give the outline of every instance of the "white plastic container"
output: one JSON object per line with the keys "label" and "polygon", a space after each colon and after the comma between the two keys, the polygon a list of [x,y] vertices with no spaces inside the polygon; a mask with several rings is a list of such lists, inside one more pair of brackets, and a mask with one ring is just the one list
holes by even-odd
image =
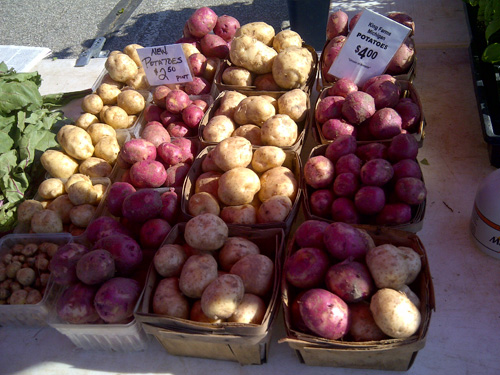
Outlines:
{"label": "white plastic container", "polygon": [[489,255],[500,260],[500,169],[489,174],[480,184],[477,189],[474,206],[472,212],[470,224],[470,230],[475,241],[480,250]]}

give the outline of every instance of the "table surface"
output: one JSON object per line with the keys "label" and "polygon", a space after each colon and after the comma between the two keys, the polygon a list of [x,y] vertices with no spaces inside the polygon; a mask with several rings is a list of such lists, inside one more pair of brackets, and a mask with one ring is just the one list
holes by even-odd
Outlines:
{"label": "table surface", "polygon": [[[479,182],[494,169],[489,163],[486,144],[483,140],[473,87],[467,43],[451,41],[447,44],[439,41],[435,44],[422,43],[422,49],[417,44],[418,62],[415,84],[421,99],[427,124],[423,146],[419,151],[418,160],[426,159],[428,163],[422,165],[428,196],[423,228],[418,234],[427,252],[435,290],[436,308],[432,316],[425,346],[419,353],[408,374],[482,374],[487,375],[500,373],[498,354],[500,347],[500,299],[498,295],[500,287],[500,261],[483,253],[476,248],[469,231],[469,222],[475,194]],[[267,362],[261,365],[243,366],[233,362],[173,356],[167,353],[156,340],[152,339],[145,351],[124,353],[114,352],[87,351],[77,348],[63,335],[52,328],[0,328],[0,374],[19,375],[37,374],[42,375],[72,374],[77,375],[118,374],[199,374],[203,372],[234,374],[286,374],[298,372],[307,375],[323,374],[327,371],[337,374],[377,374],[383,371],[342,368],[329,369],[302,364],[287,344],[277,342],[286,335],[281,312],[274,323]],[[43,91],[64,91],[68,80],[61,77],[64,71],[75,72],[74,61],[43,61],[38,67],[44,79]],[[74,83],[68,91],[90,87],[102,70],[102,61],[95,59],[81,74],[87,78],[82,87],[75,88]],[[314,144],[309,136],[305,146],[305,153]]]}

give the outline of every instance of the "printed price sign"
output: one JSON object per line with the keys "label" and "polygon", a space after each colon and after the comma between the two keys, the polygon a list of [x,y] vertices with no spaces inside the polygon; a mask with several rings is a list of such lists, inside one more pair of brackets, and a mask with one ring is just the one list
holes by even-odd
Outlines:
{"label": "printed price sign", "polygon": [[181,45],[179,44],[149,47],[136,49],[139,56],[147,78],[150,85],[153,86],[164,84],[172,84],[188,82],[193,80],[189,66]]}
{"label": "printed price sign", "polygon": [[339,54],[328,71],[328,73],[336,77],[343,78],[349,78],[359,85],[363,84],[369,78],[382,74],[396,52],[410,32],[410,28],[379,14],[369,10],[365,9],[355,26],[349,35]]}

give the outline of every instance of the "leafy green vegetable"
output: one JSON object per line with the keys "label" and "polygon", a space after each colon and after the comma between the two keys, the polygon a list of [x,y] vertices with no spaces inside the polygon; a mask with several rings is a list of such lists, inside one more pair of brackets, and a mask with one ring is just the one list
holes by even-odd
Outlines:
{"label": "leafy green vegetable", "polygon": [[39,90],[42,80],[38,72],[18,73],[7,67],[3,61],[0,65],[0,209],[0,232],[9,231],[16,225],[17,207],[23,200],[33,197],[39,182],[43,177],[45,172],[40,162],[41,155],[48,149],[58,147],[56,136],[60,127],[71,122],[61,111],[55,111],[48,109],[65,103],[68,98],[64,95],[53,95],[45,97],[40,94]]}

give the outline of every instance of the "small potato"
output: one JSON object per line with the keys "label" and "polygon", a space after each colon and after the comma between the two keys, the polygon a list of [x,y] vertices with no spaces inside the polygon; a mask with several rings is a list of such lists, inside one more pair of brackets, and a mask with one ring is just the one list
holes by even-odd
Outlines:
{"label": "small potato", "polygon": [[84,204],[75,206],[70,209],[69,214],[70,219],[71,223],[81,228],[86,228],[94,216],[96,211],[96,206],[91,204]]}
{"label": "small potato", "polygon": [[409,274],[408,269],[407,257],[405,257],[399,248],[391,244],[383,244],[369,250],[366,255],[366,263],[374,280],[375,284],[378,288],[389,288],[398,289],[405,284]]}
{"label": "small potato", "polygon": [[212,319],[226,319],[233,315],[243,298],[245,291],[244,285],[242,280],[238,275],[232,274],[222,274],[210,283],[205,289],[201,297],[201,309],[206,316]]}
{"label": "small potato", "polygon": [[66,192],[73,183],[80,181],[85,181],[91,183],[91,180],[89,176],[80,173],[76,173],[69,177],[64,184],[64,188]]}
{"label": "small potato", "polygon": [[123,83],[132,78],[137,74],[138,69],[137,65],[132,58],[130,58],[127,54],[121,53],[114,54],[110,54],[106,60],[105,67],[108,72],[109,76],[115,81]]}
{"label": "small potato", "polygon": [[208,171],[210,172],[205,172],[198,176],[195,182],[195,193],[206,192],[211,194],[216,197],[218,189],[218,183],[219,179],[222,174],[218,172],[212,171]]}
{"label": "small potato", "polygon": [[90,113],[95,115],[99,113],[101,110],[103,106],[103,101],[99,95],[94,93],[85,96],[82,101],[81,106],[82,110],[85,112]]}
{"label": "small potato", "polygon": [[224,171],[228,171],[235,168],[247,167],[251,163],[253,152],[251,143],[246,138],[240,137],[230,137],[221,141],[214,149],[214,160],[217,166]]}
{"label": "small potato", "polygon": [[238,275],[243,281],[245,292],[254,294],[263,297],[272,289],[274,278],[274,263],[269,257],[263,254],[248,254],[240,259],[231,267],[230,272],[231,274]]}
{"label": "small potato", "polygon": [[103,119],[105,123],[111,126],[115,129],[125,129],[130,126],[129,121],[128,113],[122,108],[116,105],[115,106],[111,106],[105,111],[103,115]]}
{"label": "small potato", "polygon": [[208,142],[220,142],[225,139],[231,136],[235,129],[235,125],[233,121],[228,116],[224,115],[216,115],[210,119],[206,125],[203,129],[203,139]]}
{"label": "small potato", "polygon": [[177,277],[166,277],[168,278],[161,279],[154,291],[152,307],[153,313],[163,315],[186,319],[189,317],[189,301],[182,293],[179,288],[179,282]]}
{"label": "small potato", "polygon": [[255,243],[244,237],[234,236],[227,239],[220,251],[218,259],[220,266],[223,270],[229,272],[232,266],[239,260],[245,256],[249,254],[260,254],[260,249]]}
{"label": "small potato", "polygon": [[306,84],[313,69],[314,61],[311,52],[306,48],[292,46],[278,53],[272,64],[272,70],[273,76],[277,84],[281,87],[288,90],[298,88]]}
{"label": "small potato", "polygon": [[117,161],[118,155],[120,151],[120,146],[116,137],[110,136],[103,137],[96,143],[94,151],[94,156],[102,159],[112,165]]}
{"label": "small potato", "polygon": [[251,204],[245,204],[243,205],[231,206],[227,206],[223,207],[220,213],[220,217],[227,223],[229,224],[252,225],[257,223],[257,211],[255,207]]}
{"label": "small potato", "polygon": [[117,134],[115,129],[111,126],[107,124],[98,122],[93,124],[92,124],[87,128],[87,132],[88,132],[91,138],[92,142],[94,146],[99,142],[99,140],[105,136],[112,136],[116,137]]}
{"label": "small potato", "polygon": [[98,88],[97,87],[96,93],[101,99],[103,103],[103,105],[116,105],[118,96],[121,92],[120,88],[117,87],[117,86],[106,83],[101,83]]}
{"label": "small potato", "polygon": [[42,155],[40,159],[42,165],[49,174],[50,176],[60,178],[67,178],[78,171],[79,165],[77,161],[73,158],[66,154],[60,151],[54,150],[46,150]]}
{"label": "small potato", "polygon": [[288,197],[294,203],[298,190],[298,182],[295,176],[291,170],[282,166],[273,168],[263,173],[260,178],[260,183],[261,187],[258,193],[258,196],[261,202],[264,202],[273,196],[278,195],[282,195]]}
{"label": "small potato", "polygon": [[144,96],[135,90],[129,89],[130,90],[125,90],[120,93],[117,98],[117,105],[125,110],[128,115],[136,115],[140,113],[145,107],[145,101]]}
{"label": "small potato", "polygon": [[371,297],[370,308],[377,326],[387,335],[394,338],[407,338],[417,332],[421,322],[421,315],[419,311],[416,307],[405,294],[396,290],[389,288],[381,288]]}
{"label": "small potato", "polygon": [[242,100],[239,104],[234,113],[234,120],[238,125],[253,124],[261,126],[265,123],[264,122],[276,114],[276,108],[267,99],[260,96],[251,96]]}
{"label": "small potato", "polygon": [[220,323],[226,320],[221,319],[212,319],[206,316],[203,312],[201,308],[201,299],[196,299],[198,300],[195,300],[191,307],[189,318],[190,320],[198,322],[209,323],[215,324],[216,323]]}
{"label": "small potato", "polygon": [[293,203],[288,196],[275,195],[270,198],[262,203],[259,208],[257,212],[257,223],[269,223],[284,222],[288,216],[292,209]]}
{"label": "small potato", "polygon": [[257,174],[249,168],[242,167],[238,167],[229,170],[222,175],[219,180],[218,193],[218,197],[220,201],[227,205],[237,206],[251,203],[253,200],[255,195],[261,188],[261,183]]}
{"label": "small potato", "polygon": [[305,120],[307,114],[308,108],[308,96],[303,90],[299,89],[294,89],[287,92],[278,98],[278,113],[288,115],[293,121],[298,122]]}
{"label": "small potato", "polygon": [[181,245],[173,244],[165,244],[158,249],[155,254],[153,258],[153,264],[156,271],[160,276],[165,277],[177,277],[180,275],[182,268],[188,257],[184,249]]}
{"label": "small potato", "polygon": [[228,236],[228,226],[221,218],[213,214],[208,213],[199,215],[189,220],[186,224],[184,235],[184,239],[188,245],[196,249],[213,251],[221,248],[224,244]]}
{"label": "small potato", "polygon": [[249,125],[242,125],[235,129],[231,136],[235,137],[236,136],[244,137],[250,141],[252,145],[257,146],[258,146],[262,145],[261,136],[261,129],[259,126],[251,124],[247,124]]}
{"label": "small potato", "polygon": [[140,67],[142,66],[140,58],[136,50],[144,47],[138,44],[130,44],[126,46],[125,46],[123,50],[123,52],[129,56],[136,64],[139,68]]}
{"label": "small potato", "polygon": [[79,127],[72,125],[64,125],[59,131],[57,135],[57,139],[60,144],[68,155],[78,160],[84,160],[93,155],[94,149],[90,135],[83,129]]}
{"label": "small potato", "polygon": [[292,30],[288,29],[287,30],[283,30],[276,34],[273,40],[273,47],[278,53],[285,49],[292,46],[297,47],[302,47],[303,42],[301,36],[296,32]]}
{"label": "small potato", "polygon": [[48,178],[40,183],[38,189],[38,193],[41,198],[49,200],[57,197],[65,193],[65,189],[64,184],[61,179],[57,178]]}
{"label": "small potato", "polygon": [[212,281],[216,279],[218,275],[217,268],[217,262],[211,254],[206,253],[204,254],[198,254],[192,255],[187,259],[182,268],[179,278],[179,287],[183,294],[191,298],[200,298],[204,290]]}
{"label": "small potato", "polygon": [[94,188],[91,182],[83,181],[77,181],[70,186],[67,191],[68,192],[68,196],[70,200],[74,205],[91,204],[96,204],[98,197],[98,193]]}
{"label": "small potato", "polygon": [[398,246],[399,251],[405,259],[408,267],[408,273],[407,278],[405,284],[411,284],[417,277],[420,272],[422,267],[422,263],[420,255],[416,251],[409,247],[403,246]]}
{"label": "small potato", "polygon": [[275,32],[274,28],[270,25],[264,22],[256,21],[258,22],[251,22],[243,25],[238,29],[236,31],[234,38],[243,35],[247,35],[252,37],[269,46],[273,45],[273,39],[275,36]]}
{"label": "small potato", "polygon": [[251,86],[253,82],[253,74],[247,69],[240,67],[235,66],[231,66],[226,68],[222,74],[222,83],[227,85],[244,86]]}
{"label": "small potato", "polygon": [[136,75],[130,79],[125,82],[126,86],[127,86],[132,89],[137,90],[148,90],[150,87],[148,80],[144,70],[141,66],[137,71]]}
{"label": "small potato", "polygon": [[258,173],[262,173],[268,170],[273,168],[282,166],[286,158],[286,154],[281,148],[274,146],[264,146],[255,150],[252,160],[251,164],[253,169]]}
{"label": "small potato", "polygon": [[196,46],[190,43],[181,43],[181,46],[186,57],[187,58],[193,54],[197,53],[200,54],[201,52]]}
{"label": "small potato", "polygon": [[213,150],[208,151],[204,158],[203,156],[202,163],[202,171],[205,172],[213,171],[222,173],[223,172],[221,168],[219,168],[215,162],[214,158],[215,152],[214,154],[215,149],[211,149]]}
{"label": "small potato", "polygon": [[194,194],[189,198],[188,203],[188,213],[193,216],[197,216],[204,213],[211,213],[215,215],[220,215],[220,207],[218,202],[216,198],[211,194],[207,192],[200,192]]}
{"label": "small potato", "polygon": [[111,173],[112,167],[109,163],[102,159],[97,157],[92,157],[85,160],[80,164],[79,168],[79,172],[87,175],[91,177],[108,177]]}
{"label": "small potato", "polygon": [[253,85],[254,85],[256,90],[269,91],[280,91],[281,87],[276,83],[272,74],[273,73],[267,73],[265,74],[261,74],[257,75],[254,79]]}
{"label": "small potato", "polygon": [[247,97],[247,96],[239,92],[235,91],[225,91],[223,96],[221,97],[219,106],[216,110],[215,115],[225,115],[229,117],[229,118],[233,118],[234,112],[241,101]]}
{"label": "small potato", "polygon": [[42,211],[37,211],[33,216],[31,222],[31,228],[32,232],[37,233],[58,233],[63,232],[63,223],[61,219],[57,213],[51,210],[46,209]]}
{"label": "small potato", "polygon": [[278,53],[273,48],[258,40],[248,35],[242,35],[236,37],[232,40],[229,55],[232,63],[238,66],[243,67],[256,74],[264,74],[272,72],[273,68],[273,63]]}
{"label": "small potato", "polygon": [[20,223],[25,223],[29,224],[33,216],[36,212],[45,210],[42,203],[36,200],[32,199],[28,199],[19,204],[17,211],[17,218]]}
{"label": "small potato", "polygon": [[75,126],[77,126],[85,130],[89,129],[88,128],[91,124],[99,122],[99,118],[95,115],[90,113],[83,113],[77,118],[75,122]]}
{"label": "small potato", "polygon": [[68,194],[64,194],[52,200],[47,206],[47,209],[56,212],[61,219],[64,224],[70,224],[70,216],[69,214],[71,209],[73,208],[74,204],[70,199]]}
{"label": "small potato", "polygon": [[238,306],[236,310],[233,314],[228,320],[230,322],[234,322],[248,324],[261,324],[266,312],[267,308],[266,304],[262,298],[253,294],[245,293],[241,302]]}
{"label": "small potato", "polygon": [[298,128],[297,123],[285,114],[278,114],[271,117],[264,122],[261,127],[261,135],[262,143],[266,145],[282,147],[290,147],[297,141],[298,135]]}

